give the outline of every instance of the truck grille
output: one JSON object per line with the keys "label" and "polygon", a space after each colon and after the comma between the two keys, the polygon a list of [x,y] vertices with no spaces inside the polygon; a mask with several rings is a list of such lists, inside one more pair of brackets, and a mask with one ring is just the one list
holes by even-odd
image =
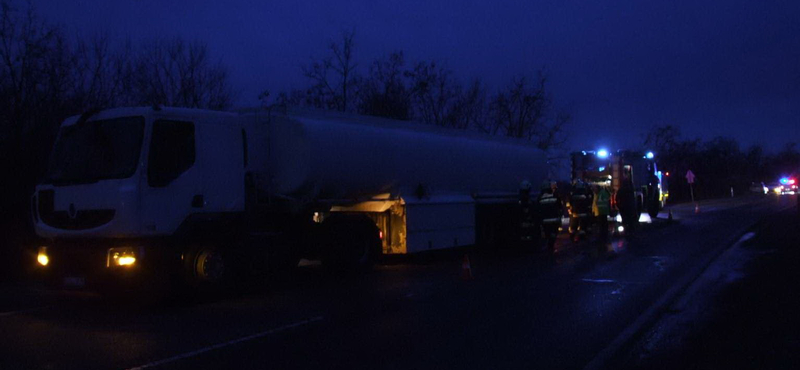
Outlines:
{"label": "truck grille", "polygon": [[72,218],[67,211],[54,211],[54,190],[43,190],[38,192],[38,214],[40,219],[46,224],[52,227],[68,230],[82,230],[94,228],[101,226],[109,222],[114,218],[115,210],[77,210]]}

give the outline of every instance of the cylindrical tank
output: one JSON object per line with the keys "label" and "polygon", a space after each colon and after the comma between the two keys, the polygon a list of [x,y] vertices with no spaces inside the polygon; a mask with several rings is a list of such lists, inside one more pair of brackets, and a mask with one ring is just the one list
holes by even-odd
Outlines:
{"label": "cylindrical tank", "polygon": [[405,197],[436,194],[466,194],[473,195],[516,192],[521,182],[527,180],[535,184],[541,183],[547,177],[548,167],[545,153],[528,142],[418,124],[370,117],[343,115],[315,112],[271,116],[269,121],[250,126],[255,135],[249,150],[252,159],[250,170],[266,181],[260,181],[273,194],[306,199],[357,199],[384,193]]}

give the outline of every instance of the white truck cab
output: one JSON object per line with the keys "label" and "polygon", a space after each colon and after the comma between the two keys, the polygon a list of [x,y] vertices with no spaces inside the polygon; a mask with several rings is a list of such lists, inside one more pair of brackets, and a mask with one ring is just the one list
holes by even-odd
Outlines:
{"label": "white truck cab", "polygon": [[109,110],[90,116],[72,117],[62,124],[46,176],[34,194],[36,233],[43,238],[97,237],[116,238],[167,235],[173,234],[189,214],[239,212],[244,209],[244,160],[242,127],[237,127],[232,114],[184,109],[123,108]]}
{"label": "white truck cab", "polygon": [[233,114],[191,109],[142,107],[113,109],[69,118],[61,126],[45,178],[36,188],[32,201],[35,231],[44,240],[38,254],[44,254],[50,269],[71,270],[82,264],[108,268],[114,260],[112,254],[137,255],[141,263],[143,253],[164,252],[150,248],[155,240],[172,236],[193,219],[208,217],[224,217],[241,213],[244,208],[244,182],[245,154],[243,129]]}

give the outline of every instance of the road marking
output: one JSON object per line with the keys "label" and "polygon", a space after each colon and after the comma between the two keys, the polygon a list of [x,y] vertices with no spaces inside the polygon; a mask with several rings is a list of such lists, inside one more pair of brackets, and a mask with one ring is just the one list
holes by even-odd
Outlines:
{"label": "road marking", "polygon": [[587,279],[585,278],[581,280],[585,282],[598,283],[613,283],[617,282],[615,280],[607,279]]}
{"label": "road marking", "polygon": [[150,368],[162,365],[176,361],[192,357],[208,352],[240,343],[256,339],[280,332],[317,322],[323,319],[320,315],[309,319],[271,329],[261,332],[236,339],[206,347],[193,351],[181,354],[139,366],[128,369],[131,370],[136,370]]}
{"label": "road marking", "polygon": [[14,311],[3,312],[0,312],[0,317],[11,316],[17,314],[29,312],[48,308],[51,306],[43,306],[39,307],[27,309]]}
{"label": "road marking", "polygon": [[737,244],[739,244],[747,241],[751,239],[756,236],[756,233],[754,232],[749,232],[745,234],[738,240]]}
{"label": "road marking", "polygon": [[654,303],[641,314],[630,324],[617,335],[611,343],[604,348],[588,363],[584,366],[584,370],[593,370],[606,368],[609,362],[623,347],[623,346],[631,341],[637,333],[650,325],[657,323],[659,313],[669,305],[677,303],[680,294],[686,294],[693,284],[724,252],[737,247],[747,240],[753,238],[756,234],[753,232],[747,232],[738,239],[732,239],[730,242],[721,244],[722,246],[705,261],[688,272],[684,274],[680,281],[673,285]]}

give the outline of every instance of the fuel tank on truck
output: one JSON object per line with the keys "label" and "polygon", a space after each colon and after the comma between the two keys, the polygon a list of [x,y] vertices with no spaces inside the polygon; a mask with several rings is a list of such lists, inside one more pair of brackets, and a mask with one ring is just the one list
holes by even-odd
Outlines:
{"label": "fuel tank on truck", "polygon": [[394,197],[406,197],[441,194],[454,195],[508,194],[516,192],[523,179],[539,185],[549,175],[546,154],[527,141],[493,136],[408,122],[373,117],[314,111],[290,111],[286,114],[253,116],[247,120],[250,163],[249,170],[258,177],[257,186],[271,194],[299,199],[361,199],[389,193]]}

